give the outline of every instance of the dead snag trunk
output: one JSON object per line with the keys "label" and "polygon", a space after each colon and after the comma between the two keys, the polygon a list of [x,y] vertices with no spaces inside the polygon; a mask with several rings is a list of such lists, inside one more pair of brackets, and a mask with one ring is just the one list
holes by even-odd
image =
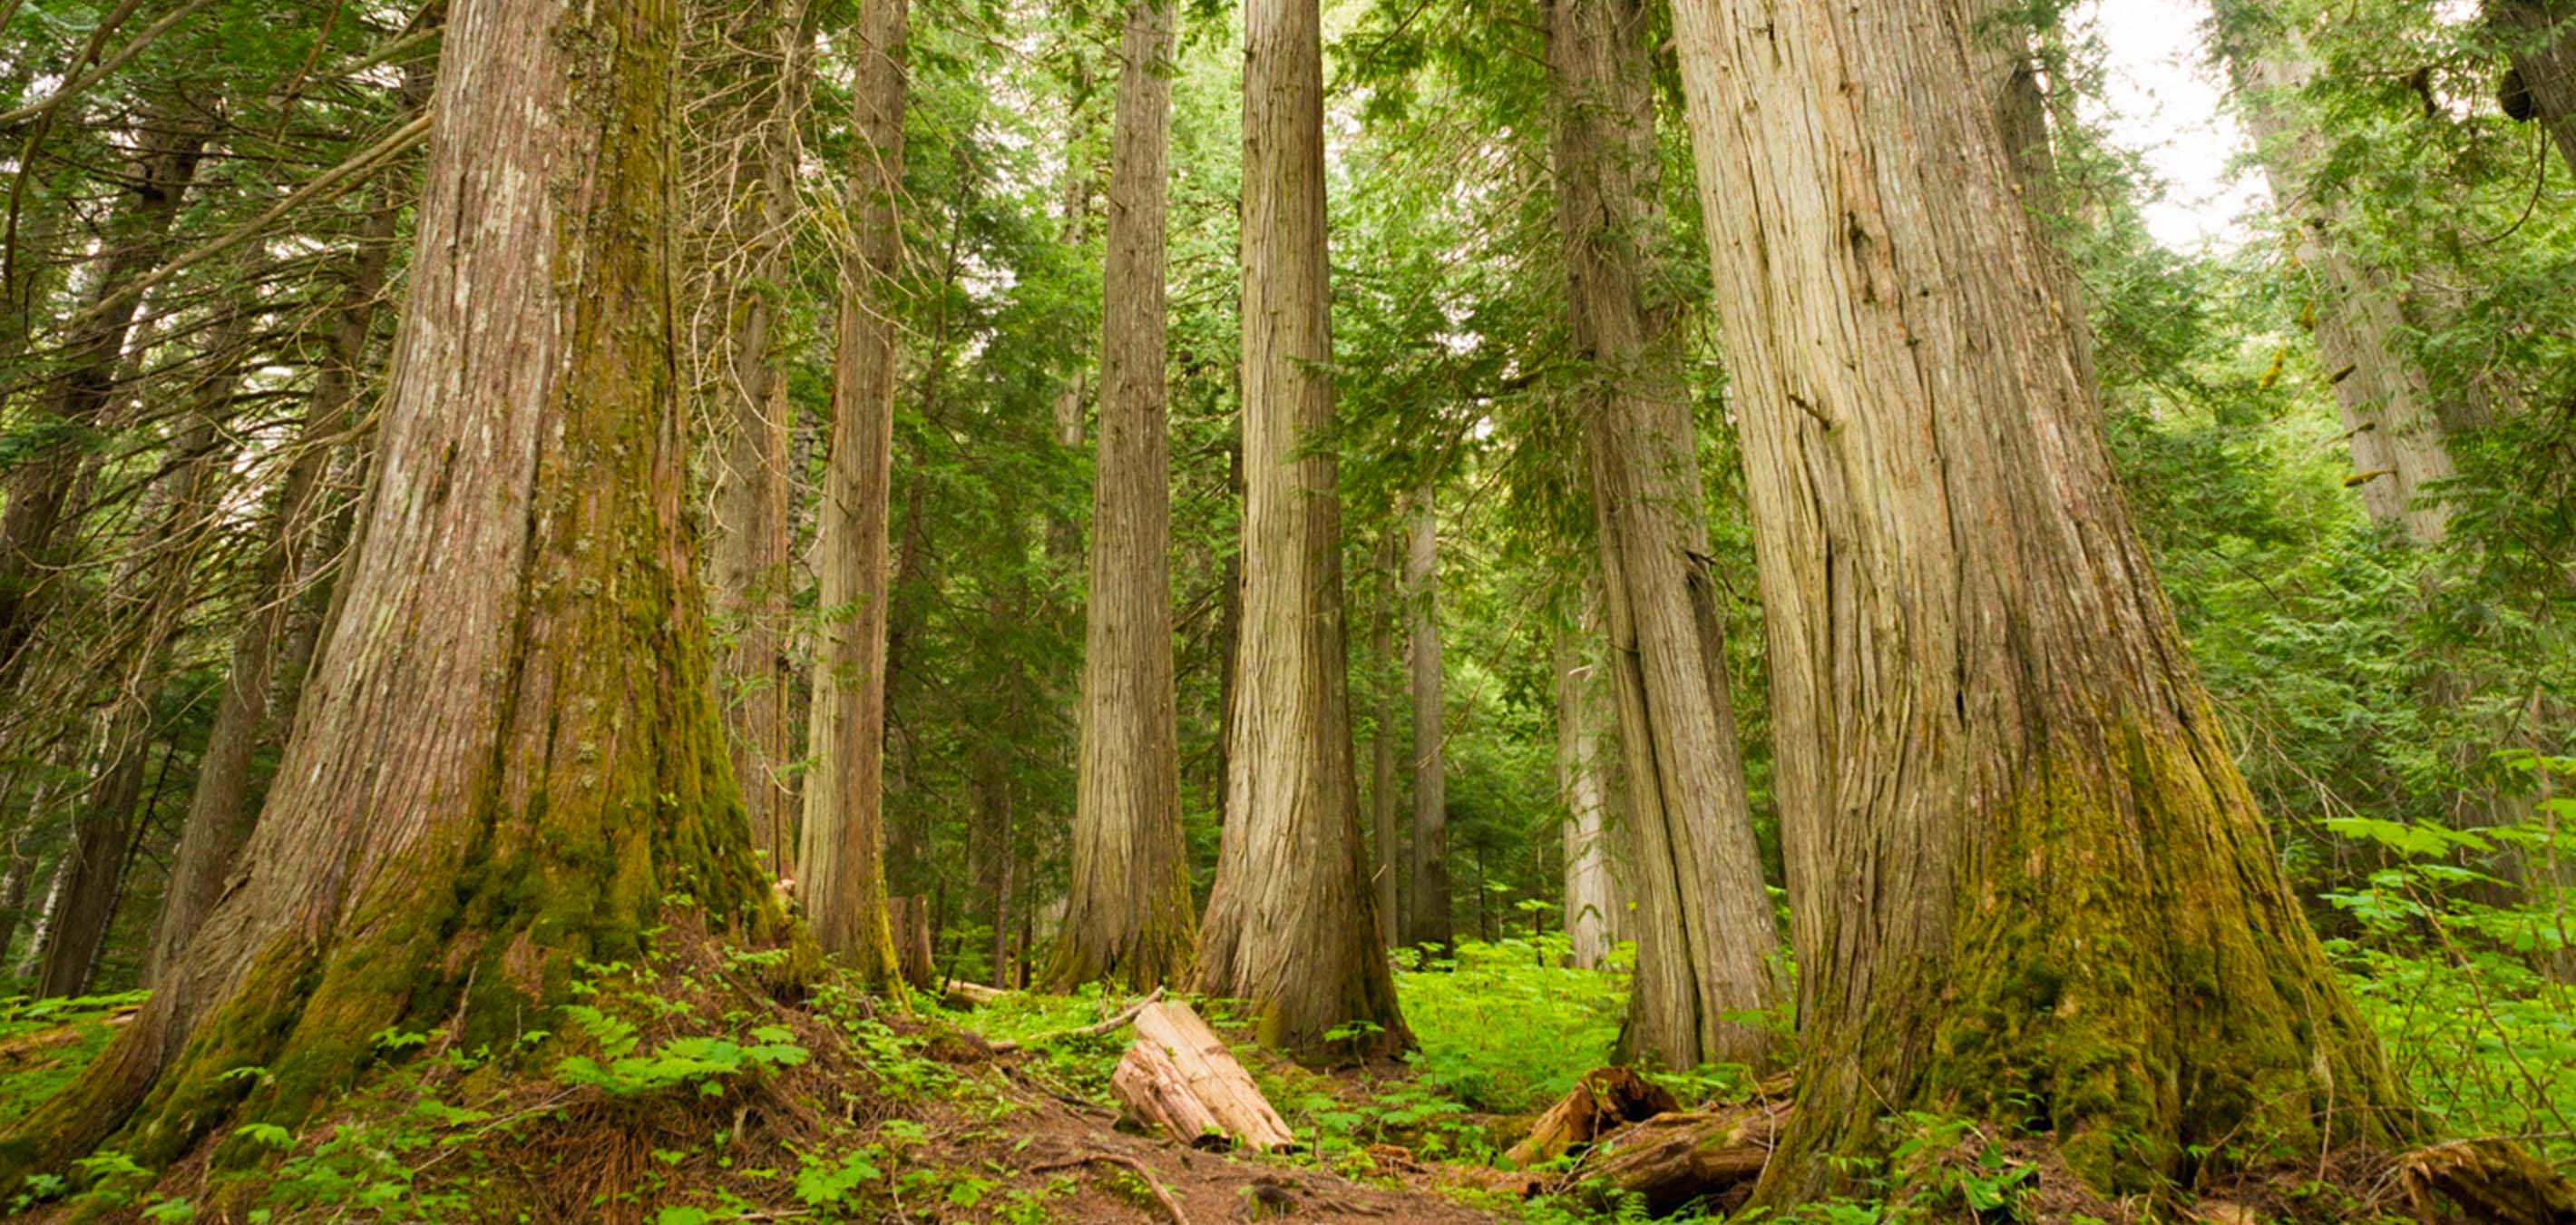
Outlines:
{"label": "dead snag trunk", "polygon": [[148,110],[131,170],[105,228],[96,276],[66,325],[58,372],[39,396],[38,419],[50,427],[47,444],[13,461],[0,488],[0,678],[15,670],[40,614],[41,589],[68,561],[65,517],[72,512],[73,491],[90,458],[80,441],[97,428],[114,398],[117,373],[142,297],[130,290],[166,258],[170,230],[192,182],[209,133],[171,108]]}
{"label": "dead snag trunk", "polygon": [[1200,936],[1198,985],[1204,992],[1251,1001],[1264,1043],[1312,1050],[1339,1028],[1358,1052],[1385,1052],[1408,1044],[1376,922],[1358,821],[1347,688],[1338,464],[1330,440],[1333,422],[1327,282],[1320,16],[1316,0],[1247,0],[1244,92],[1242,410],[1245,484],[1243,618],[1238,640],[1225,817],[1218,871]]}
{"label": "dead snag trunk", "polygon": [[793,682],[788,653],[794,470],[791,466],[792,417],[785,374],[787,253],[797,210],[795,168],[820,6],[807,0],[778,4],[712,6],[699,0],[692,21],[706,33],[692,58],[712,113],[691,117],[682,149],[692,211],[688,268],[693,299],[693,391],[713,402],[705,412],[713,438],[709,499],[709,612],[719,634],[717,673],[733,761],[755,845],[775,877],[794,879],[794,796],[786,773],[794,755],[789,707]]}
{"label": "dead snag trunk", "polygon": [[1778,1003],[1777,932],[1751,824],[1709,554],[1691,403],[1674,303],[1660,297],[1654,251],[1666,224],[1660,205],[1646,6],[1639,0],[1550,0],[1547,59],[1557,96],[1552,148],[1573,344],[1584,365],[1584,432],[1603,578],[1604,625],[1628,802],[1625,857],[1633,875],[1638,961],[1624,1043],[1635,1055],[1678,1069],[1709,1062],[1763,1064],[1773,1043],[1768,1030],[1741,1019]]}
{"label": "dead snag trunk", "polygon": [[[1246,1148],[1261,1153],[1294,1146],[1296,1138],[1222,1040],[1185,1002],[1151,1002],[1136,1011],[1132,1022],[1139,1038],[1128,1054],[1136,1065],[1127,1078],[1138,1096],[1121,1096],[1122,1105],[1167,1128],[1184,1141],[1193,1141],[1211,1128]],[[1158,1104],[1177,1095],[1190,1103],[1158,1114]],[[1154,1048],[1139,1056],[1138,1048]]]}
{"label": "dead snag trunk", "polygon": [[1176,18],[1171,0],[1130,0],[1121,40],[1106,239],[1100,403],[1075,820],[1065,916],[1046,979],[1058,989],[1107,977],[1142,992],[1179,981],[1197,933],[1179,798],[1178,725],[1169,566],[1169,445],[1166,417],[1165,235],[1171,102],[1170,57]]}
{"label": "dead snag trunk", "polygon": [[809,747],[816,763],[805,777],[799,896],[820,946],[871,982],[885,982],[897,972],[885,904],[883,805],[891,455],[896,367],[895,289],[902,261],[899,203],[904,151],[906,0],[862,0],[854,48],[856,78],[853,121],[857,138],[847,184],[853,232],[844,255],[835,337],[832,436],[820,510],[819,601],[824,613],[812,677]]}
{"label": "dead snag trunk", "polygon": [[228,1120],[296,1126],[374,1062],[374,1033],[455,1024],[458,1044],[506,1046],[527,1019],[563,1003],[580,961],[640,960],[663,906],[680,897],[754,942],[787,931],[748,843],[705,668],[706,642],[683,518],[687,463],[676,405],[665,217],[672,8],[652,0],[459,0],[448,14],[410,290],[379,425],[383,466],[329,646],[243,861],[247,867],[136,1019],[86,1072],[0,1139],[0,1194],[106,1143],[148,1166],[168,1162]]}
{"label": "dead snag trunk", "polygon": [[1437,519],[1432,487],[1428,484],[1415,493],[1403,573],[1407,634],[1408,688],[1411,699],[1413,810],[1408,854],[1411,906],[1405,916],[1404,943],[1425,949],[1449,947],[1454,938],[1449,871],[1444,742],[1446,727],[1438,598]]}
{"label": "dead snag trunk", "polygon": [[1992,121],[1957,84],[1972,71],[1954,0],[1899,0],[1857,7],[1835,1],[1680,0],[1676,36],[1733,394],[1737,404],[1766,615],[1784,845],[1796,918],[1804,1063],[1796,1114],[1762,1183],[1765,1202],[1794,1203],[1843,1184],[1851,1157],[1884,1145],[1875,1122],[1895,1110],[1936,1109],[2053,1136],[2073,1170],[2106,1192],[2160,1185],[2211,1148],[2393,1143],[2419,1128],[2403,1091],[2328,967],[2221,735],[2111,473],[2093,392],[2076,370],[2033,227],[2018,206]]}

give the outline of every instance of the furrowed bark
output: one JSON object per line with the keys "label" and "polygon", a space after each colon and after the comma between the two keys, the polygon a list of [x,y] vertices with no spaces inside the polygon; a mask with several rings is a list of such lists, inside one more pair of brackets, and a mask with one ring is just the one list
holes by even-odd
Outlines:
{"label": "furrowed bark", "polygon": [[836,332],[832,438],[822,497],[819,555],[820,602],[827,616],[817,642],[808,743],[816,765],[805,778],[799,896],[820,945],[872,984],[889,981],[899,973],[886,911],[883,810],[891,450],[896,369],[895,285],[903,259],[899,215],[904,144],[906,0],[863,0],[854,50],[857,75],[853,121],[858,138],[848,184],[855,233],[844,257]]}
{"label": "furrowed bark", "polygon": [[1075,822],[1065,917],[1046,980],[1058,989],[1109,978],[1140,992],[1179,982],[1197,933],[1179,798],[1177,705],[1170,588],[1165,289],[1171,54],[1176,19],[1170,0],[1130,0],[1121,40],[1106,239],[1101,385]]}
{"label": "furrowed bark", "polygon": [[1394,580],[1399,568],[1392,534],[1379,551],[1377,594],[1372,611],[1370,656],[1376,697],[1371,741],[1372,777],[1369,799],[1372,821],[1372,874],[1380,944],[1395,945],[1400,929],[1399,881],[1403,871],[1398,835],[1394,738],[1395,716],[1391,631]]}
{"label": "furrowed bark", "polygon": [[2033,226],[2019,207],[1993,121],[1955,84],[1971,75],[1965,32],[1950,0],[1900,0],[1858,8],[1830,1],[1683,0],[1674,11],[1691,131],[1744,453],[1766,613],[1785,852],[1796,911],[1804,1062],[1796,1110],[1763,1178],[1763,1200],[1792,1203],[1843,1185],[1850,1157],[1882,1148],[1875,1121],[1896,1110],[1931,1109],[2053,1138],[2072,1168],[2099,1189],[2145,1190],[2188,1175],[2204,1155],[2403,1142],[2419,1125],[2373,1036],[2334,980],[2221,735],[2116,486]]}
{"label": "furrowed bark", "polygon": [[1548,36],[1549,69],[1558,94],[1552,147],[1574,348],[1587,367],[1580,395],[1603,581],[1603,618],[1628,801],[1623,856],[1633,873],[1638,963],[1623,1044],[1630,1054],[1676,1069],[1714,1062],[1762,1065],[1773,1043],[1768,1031],[1746,1018],[1778,1003],[1777,932],[1750,820],[1707,540],[1691,403],[1674,304],[1654,298],[1656,249],[1664,236],[1644,5],[1636,0],[1552,0]]}
{"label": "furrowed bark", "polygon": [[1438,579],[1437,520],[1431,486],[1416,492],[1404,567],[1404,603],[1407,621],[1407,654],[1413,737],[1413,810],[1408,856],[1412,908],[1405,914],[1404,943],[1426,948],[1450,946],[1454,936],[1449,875],[1444,745],[1446,722],[1442,688],[1443,666],[1437,604]]}
{"label": "furrowed bark", "polygon": [[2543,124],[2569,169],[2576,170],[2576,4],[2566,0],[2486,0],[2482,12],[2506,41],[2512,76],[2506,84],[2505,106],[2515,118]]}
{"label": "furrowed bark", "polygon": [[686,493],[664,235],[673,7],[663,0],[459,0],[449,12],[409,298],[380,423],[382,464],[330,643],[243,861],[248,867],[136,1019],[80,1077],[0,1140],[0,1191],[106,1143],[150,1166],[170,1161],[229,1118],[294,1126],[340,1093],[374,1061],[371,1035],[390,1025],[456,1025],[456,1042],[505,1048],[524,1020],[564,1001],[578,962],[638,959],[665,905],[694,905],[755,941],[787,930],[749,848],[715,710],[681,506]]}
{"label": "furrowed bark", "polygon": [[1570,963],[1577,968],[1598,969],[1619,936],[1617,895],[1613,885],[1609,799],[1604,783],[1603,706],[1598,690],[1599,666],[1583,657],[1574,634],[1560,631],[1556,665],[1557,769],[1559,789],[1568,814],[1563,829],[1563,923],[1570,942]]}
{"label": "furrowed bark", "polygon": [[1242,633],[1236,643],[1227,800],[1218,874],[1200,934],[1198,984],[1202,991],[1251,1001],[1262,1042],[1294,1050],[1320,1047],[1329,1031],[1364,1022],[1345,1049],[1376,1054],[1408,1045],[1383,947],[1379,945],[1358,820],[1347,690],[1338,468],[1333,448],[1325,218],[1320,17],[1316,0],[1247,0],[1244,87],[1242,445],[1245,497]]}

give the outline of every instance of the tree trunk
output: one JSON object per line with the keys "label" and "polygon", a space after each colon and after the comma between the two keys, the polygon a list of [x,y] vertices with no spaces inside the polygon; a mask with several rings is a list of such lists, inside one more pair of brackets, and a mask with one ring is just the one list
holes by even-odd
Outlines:
{"label": "tree trunk", "polygon": [[2508,113],[2518,120],[2542,123],[2571,170],[2576,170],[2576,4],[2566,0],[2486,0],[2483,13],[2507,40],[2511,69],[2502,100]]}
{"label": "tree trunk", "polygon": [[317,376],[292,458],[280,480],[270,537],[254,566],[252,605],[233,650],[172,863],[143,976],[146,984],[157,983],[217,901],[257,813],[248,809],[251,763],[265,732],[292,718],[292,702],[272,698],[299,696],[295,690],[278,693],[278,665],[300,655],[291,623],[299,596],[332,558],[325,522],[325,479],[336,449],[331,441],[347,429],[381,306],[381,292],[401,203],[387,190],[363,228],[340,306],[329,327],[330,359]]}
{"label": "tree trunk", "polygon": [[1570,961],[1575,968],[1598,969],[1618,936],[1615,918],[1618,905],[1612,884],[1608,797],[1603,783],[1602,716],[1597,665],[1583,657],[1574,634],[1560,630],[1557,653],[1556,685],[1558,785],[1568,812],[1563,829],[1563,891],[1564,927],[1571,943]]}
{"label": "tree trunk", "polygon": [[712,94],[742,99],[704,122],[717,129],[695,153],[703,165],[702,239],[711,247],[691,262],[702,278],[700,312],[715,316],[705,350],[716,455],[709,501],[709,601],[719,636],[717,673],[733,761],[755,847],[775,877],[794,878],[795,816],[786,772],[793,758],[788,708],[792,679],[787,648],[791,573],[792,427],[782,338],[789,232],[796,209],[794,174],[818,5],[796,0],[786,4],[735,6],[733,19],[710,17],[721,45],[708,69],[724,81]]}
{"label": "tree trunk", "polygon": [[1174,11],[1171,0],[1130,0],[1121,41],[1106,243],[1101,383],[1076,810],[1065,918],[1046,980],[1058,989],[1112,978],[1139,992],[1178,982],[1197,934],[1179,797],[1178,726],[1170,585],[1165,290],[1166,213]]}
{"label": "tree trunk", "polygon": [[884,982],[898,973],[886,911],[882,793],[886,687],[889,525],[896,356],[895,284],[903,261],[899,214],[904,144],[906,0],[863,0],[854,51],[857,62],[853,123],[858,138],[848,184],[855,249],[845,252],[836,333],[832,441],[823,491],[818,570],[824,621],[816,652],[808,746],[815,762],[805,781],[799,896],[825,953],[844,959],[866,982]]}
{"label": "tree trunk", "polygon": [[1625,1040],[1628,1052],[1675,1069],[1711,1062],[1763,1064],[1773,1043],[1768,1030],[1742,1019],[1779,1001],[1776,920],[1763,882],[1744,784],[1708,546],[1691,402],[1673,304],[1650,296],[1669,279],[1651,264],[1665,223],[1660,207],[1646,11],[1640,0],[1551,0],[1548,62],[1559,95],[1553,144],[1574,347],[1587,368],[1582,411],[1604,585],[1604,622],[1628,799],[1625,856],[1634,874],[1638,957]]}
{"label": "tree trunk", "polygon": [[67,1163],[119,1131],[114,1148],[149,1166],[168,1162],[227,1119],[292,1126],[337,1097],[373,1062],[371,1036],[390,1026],[448,1026],[461,1047],[506,1046],[525,1020],[561,1004],[581,961],[641,960],[668,897],[680,896],[755,943],[787,929],[749,847],[715,708],[683,517],[686,448],[678,425],[665,219],[672,8],[649,0],[461,0],[449,10],[408,303],[381,412],[381,468],[336,628],[243,861],[248,866],[138,1017],[83,1074],[0,1140],[0,1193]]}
{"label": "tree trunk", "polygon": [[107,223],[97,275],[67,326],[60,371],[42,395],[40,417],[62,437],[13,463],[0,487],[0,677],[13,671],[39,617],[42,586],[67,562],[65,521],[80,472],[91,462],[84,445],[115,398],[116,376],[141,298],[128,289],[163,261],[171,225],[181,208],[208,136],[202,128],[175,116],[154,113],[140,126],[141,142],[125,189]]}
{"label": "tree trunk", "polygon": [[1429,949],[1450,946],[1454,939],[1449,873],[1444,744],[1446,724],[1443,694],[1443,665],[1437,603],[1438,569],[1436,509],[1430,485],[1416,492],[1403,572],[1407,633],[1408,690],[1411,698],[1413,810],[1408,859],[1412,908],[1405,914],[1404,943]]}
{"label": "tree trunk", "polygon": [[1723,333],[1737,405],[1768,626],[1778,783],[1798,953],[1804,1063],[1795,1118],[1764,1176],[1764,1199],[1788,1203],[1846,1183],[1849,1157],[1881,1146],[1876,1119],[1924,1108],[2053,1136],[2074,1171],[2106,1191],[2163,1186],[2214,1150],[2316,1152],[2339,1143],[2402,1141],[2417,1119],[2310,931],[2183,647],[2110,470],[2092,391],[2078,375],[2034,228],[2019,208],[1992,120],[1954,85],[1972,70],[1953,0],[1901,0],[1858,8],[1830,1],[1682,0],[1675,27],[1718,300],[1737,305]]}
{"label": "tree trunk", "polygon": [[[2408,325],[2387,273],[2350,255],[2340,242],[2341,203],[2311,186],[2328,153],[2325,132],[2301,112],[2297,94],[2317,73],[2295,30],[2276,32],[2277,43],[2256,51],[2238,37],[2220,44],[2247,98],[2247,117],[2271,191],[2283,215],[2297,221],[2296,265],[2312,277],[2314,334],[2322,369],[2341,410],[2354,471],[2346,484],[2356,487],[2370,519],[2419,545],[2441,541],[2451,510],[2428,494],[2428,485],[2455,476],[2446,424],[2424,371],[2402,348]],[[2234,10],[2233,0],[2219,10],[2224,21]]]}
{"label": "tree trunk", "polygon": [[1400,569],[1393,535],[1388,536],[1379,552],[1377,597],[1372,614],[1370,658],[1372,667],[1371,687],[1375,695],[1372,738],[1372,780],[1370,798],[1372,821],[1372,873],[1380,944],[1391,946],[1397,942],[1400,930],[1399,881],[1402,874],[1396,803],[1394,670],[1391,632],[1395,579]]}
{"label": "tree trunk", "polygon": [[148,704],[121,701],[97,716],[95,774],[56,879],[42,933],[30,953],[35,973],[29,988],[39,998],[83,995],[92,978],[119,901],[137,827],[149,746]]}
{"label": "tree trunk", "polygon": [[1328,1032],[1356,1021],[1374,1030],[1347,1044],[1355,1053],[1383,1053],[1407,1045],[1366,876],[1353,769],[1343,619],[1338,465],[1330,440],[1333,423],[1327,283],[1320,21],[1317,0],[1246,0],[1242,228],[1242,447],[1246,490],[1242,632],[1237,644],[1228,794],[1218,870],[1199,944],[1199,988],[1208,993],[1249,1000],[1265,1044],[1292,1049],[1319,1048]]}
{"label": "tree trunk", "polygon": [[1971,39],[1971,62],[1998,131],[2015,186],[2043,238],[2041,254],[2058,291],[2055,299],[2073,358],[2087,384],[2098,387],[2094,346],[2079,270],[2056,238],[2072,220],[2054,149],[2047,98],[2042,88],[2034,40],[2048,31],[2031,27],[2035,17],[2053,22],[2059,19],[2020,0],[1962,0],[1961,12]]}

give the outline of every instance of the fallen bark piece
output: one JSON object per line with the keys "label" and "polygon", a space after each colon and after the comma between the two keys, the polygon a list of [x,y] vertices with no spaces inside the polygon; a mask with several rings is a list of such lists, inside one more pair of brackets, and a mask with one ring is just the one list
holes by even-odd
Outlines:
{"label": "fallen bark piece", "polygon": [[1538,1118],[1527,1137],[1508,1151],[1507,1157],[1515,1166],[1524,1168],[1547,1161],[1626,1125],[1680,1110],[1674,1095],[1625,1067],[1601,1067],[1585,1074],[1568,1094]]}
{"label": "fallen bark piece", "polygon": [[1699,1200],[1720,1211],[1731,1211],[1748,1198],[1769,1157],[1788,1110],[1785,1101],[1701,1114],[1663,1114],[1600,1138],[1567,1178],[1569,1183],[1609,1187],[1641,1197],[1650,1213],[1661,1216]]}
{"label": "fallen bark piece", "polygon": [[1132,1020],[1138,1037],[1112,1076],[1112,1091],[1137,1120],[1161,1126],[1183,1140],[1193,1142],[1213,1130],[1255,1153],[1293,1147],[1295,1137],[1224,1043],[1185,1002],[1151,1000],[1136,1010]]}
{"label": "fallen bark piece", "polygon": [[2421,1221],[2453,1220],[2438,1199],[2445,1196],[2473,1219],[2503,1225],[2565,1225],[2576,1220],[2576,1186],[2513,1142],[2499,1139],[2473,1139],[2443,1144],[2409,1153],[2399,1163],[2411,1208]]}

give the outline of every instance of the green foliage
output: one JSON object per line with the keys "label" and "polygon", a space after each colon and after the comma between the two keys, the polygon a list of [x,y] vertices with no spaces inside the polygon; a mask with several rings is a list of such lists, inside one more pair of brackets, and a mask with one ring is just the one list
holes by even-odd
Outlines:
{"label": "green foliage", "polygon": [[[1419,1078],[1474,1109],[1502,1112],[1536,1111],[1569,1091],[1582,1074],[1606,1063],[1626,1009],[1623,975],[1565,968],[1570,942],[1559,932],[1534,938],[1459,942],[1454,955],[1421,966],[1418,951],[1399,950],[1398,985],[1408,1022],[1421,1046],[1409,1058]],[[1631,966],[1634,948],[1624,945],[1613,966]]]}
{"label": "green foliage", "polygon": [[706,1096],[722,1095],[726,1079],[803,1064],[810,1056],[785,1028],[772,1025],[754,1028],[748,1042],[703,1035],[673,1037],[640,1052],[636,1026],[587,1005],[568,1005],[561,1011],[598,1046],[606,1065],[584,1055],[567,1056],[555,1065],[554,1074],[564,1084],[596,1088],[617,1097],[642,1096],[685,1085]]}
{"label": "green foliage", "polygon": [[115,1032],[109,1019],[143,1004],[145,992],[130,992],[112,995],[41,999],[14,997],[0,1000],[0,1044],[24,1044],[24,1051],[0,1078],[0,1118],[23,1118],[67,1083],[102,1052]]}

